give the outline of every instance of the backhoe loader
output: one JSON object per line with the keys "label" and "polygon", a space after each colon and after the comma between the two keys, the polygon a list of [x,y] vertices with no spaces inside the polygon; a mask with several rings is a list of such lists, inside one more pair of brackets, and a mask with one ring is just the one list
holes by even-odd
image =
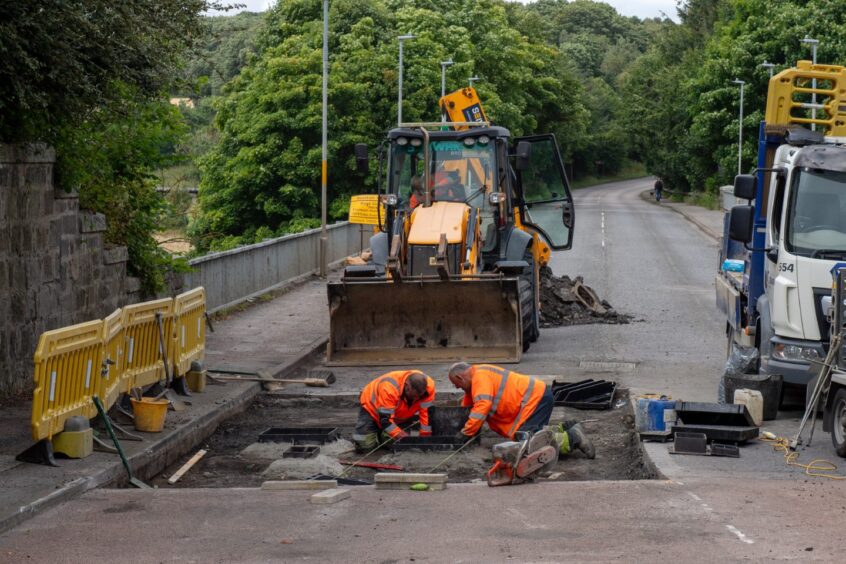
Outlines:
{"label": "backhoe loader", "polygon": [[[365,264],[347,266],[340,280],[328,284],[330,323],[327,365],[379,365],[440,363],[454,361],[517,362],[539,334],[539,269],[549,261],[551,249],[570,249],[573,237],[574,213],[571,195],[555,137],[551,134],[512,138],[507,129],[489,124],[474,89],[465,88],[441,98],[441,109],[450,121],[443,123],[407,123],[389,131],[379,150],[378,194],[375,198],[374,234],[370,239],[371,259]],[[369,171],[369,148],[361,143],[354,148],[360,173]]]}

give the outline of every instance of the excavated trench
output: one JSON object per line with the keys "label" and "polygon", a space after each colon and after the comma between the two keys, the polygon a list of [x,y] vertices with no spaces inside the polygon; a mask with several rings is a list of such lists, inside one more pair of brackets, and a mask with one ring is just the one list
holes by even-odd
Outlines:
{"label": "excavated trench", "polygon": [[[159,487],[257,487],[265,480],[304,479],[320,474],[371,482],[376,470],[344,465],[339,461],[358,461],[362,458],[352,451],[351,436],[358,409],[355,395],[313,397],[297,396],[287,392],[264,392],[243,412],[224,422],[200,447],[209,452],[173,486],[166,481],[191,455],[187,455],[151,481]],[[644,456],[634,426],[634,419],[626,390],[618,390],[611,410],[595,411],[556,407],[551,418],[553,423],[568,419],[579,419],[595,443],[596,459],[588,460],[578,452],[560,459],[550,479],[565,481],[582,480],[631,480],[657,478],[653,465]],[[341,439],[320,446],[320,452],[316,457],[305,459],[282,457],[292,443],[257,442],[259,435],[271,427],[336,427],[340,433]],[[450,482],[471,482],[484,479],[484,475],[491,465],[491,446],[505,440],[486,429],[483,433],[481,444],[469,447],[453,456],[436,471],[448,473]],[[386,450],[379,450],[365,459],[369,462],[397,465],[410,472],[429,472],[452,452],[410,450],[396,453]]]}

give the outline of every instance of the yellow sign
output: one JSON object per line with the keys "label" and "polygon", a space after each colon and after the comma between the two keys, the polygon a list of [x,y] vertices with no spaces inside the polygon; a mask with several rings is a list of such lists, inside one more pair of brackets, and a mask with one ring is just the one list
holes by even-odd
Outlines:
{"label": "yellow sign", "polygon": [[381,210],[377,209],[379,196],[376,194],[368,194],[364,195],[358,195],[352,196],[350,205],[349,218],[349,222],[355,224],[379,225],[381,218],[381,223],[385,223],[386,211],[385,206],[381,206]]}

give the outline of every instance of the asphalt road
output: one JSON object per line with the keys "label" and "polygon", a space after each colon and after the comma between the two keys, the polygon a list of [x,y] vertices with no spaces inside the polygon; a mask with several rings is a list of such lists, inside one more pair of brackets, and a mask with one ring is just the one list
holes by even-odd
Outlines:
{"label": "asphalt road", "polygon": [[[351,498],[330,506],[311,505],[308,492],[268,492],[240,489],[200,490],[98,490],[38,516],[0,537],[0,561],[61,562],[97,561],[198,562],[294,560],[392,562],[423,561],[717,561],[791,559],[837,561],[841,543],[838,525],[846,515],[840,483],[805,477],[795,468],[789,469],[764,445],[745,447],[740,460],[668,456],[665,445],[652,445],[648,450],[670,480],[531,484],[493,489],[476,485],[451,485],[446,492],[382,492],[367,488],[354,490]],[[523,373],[610,378],[637,392],[657,392],[688,400],[713,401],[725,356],[723,322],[714,305],[713,280],[717,258],[717,244],[675,212],[639,198],[652,181],[634,180],[580,190],[576,193],[577,223],[574,250],[554,254],[551,265],[556,274],[579,275],[620,311],[634,316],[636,322],[626,325],[593,325],[546,329],[518,367]],[[309,394],[356,390],[379,369],[337,369],[338,381],[330,390],[309,389]],[[447,390],[444,365],[426,368]]]}

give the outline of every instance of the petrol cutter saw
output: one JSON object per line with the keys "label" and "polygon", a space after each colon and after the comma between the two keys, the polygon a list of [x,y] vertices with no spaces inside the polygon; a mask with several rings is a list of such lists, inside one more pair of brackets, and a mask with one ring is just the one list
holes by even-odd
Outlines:
{"label": "petrol cutter saw", "polygon": [[497,486],[517,484],[533,480],[539,473],[551,471],[558,459],[559,446],[551,429],[545,429],[518,441],[508,441],[494,445],[492,451],[494,464],[486,475],[488,486]]}

